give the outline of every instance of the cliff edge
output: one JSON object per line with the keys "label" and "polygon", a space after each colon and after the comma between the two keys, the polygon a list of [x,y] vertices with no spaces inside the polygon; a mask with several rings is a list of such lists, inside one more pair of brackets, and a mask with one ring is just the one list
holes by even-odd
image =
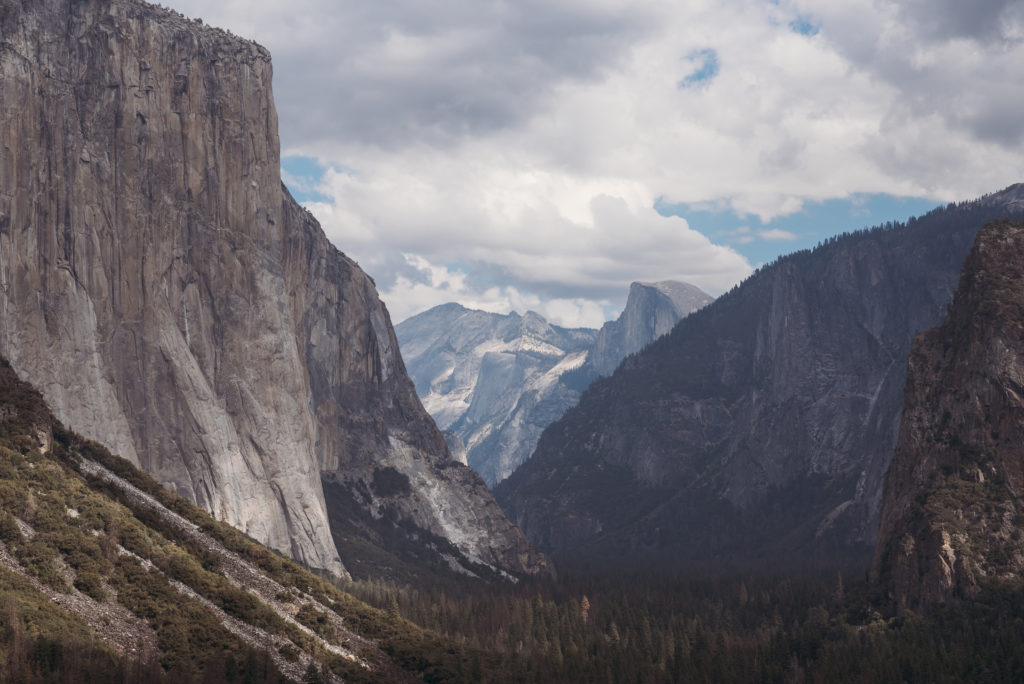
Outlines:
{"label": "cliff edge", "polygon": [[985,225],[964,265],[959,287],[944,323],[917,336],[909,358],[903,418],[895,453],[886,477],[878,544],[873,567],[874,579],[883,583],[899,605],[918,609],[932,603],[972,595],[986,579],[1019,578],[1024,566],[1024,539],[1020,533],[1024,516],[1024,308],[1024,224],[1001,221]]}
{"label": "cliff edge", "polygon": [[[4,2],[0,6],[0,349],[23,379],[38,387],[61,421],[147,470],[188,498],[251,536],[312,566],[345,575],[320,475],[357,497],[361,513],[371,519],[385,506],[413,539],[420,530],[452,541],[457,564],[482,564],[498,572],[523,573],[545,567],[545,561],[506,520],[475,473],[450,461],[444,439],[418,401],[401,360],[390,320],[369,276],[328,242],[318,224],[282,187],[270,56],[263,47],[138,0]],[[401,497],[373,490],[375,472],[391,468],[409,483]]]}

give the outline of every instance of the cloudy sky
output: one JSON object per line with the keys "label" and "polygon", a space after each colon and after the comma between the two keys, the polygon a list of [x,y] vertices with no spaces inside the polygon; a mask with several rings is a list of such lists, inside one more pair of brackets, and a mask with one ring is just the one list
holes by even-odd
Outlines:
{"label": "cloudy sky", "polygon": [[595,326],[618,313],[631,280],[683,279],[717,295],[777,255],[813,245],[830,235],[920,213],[940,203],[969,198],[1024,180],[1024,0],[629,0],[163,0],[164,4],[262,43],[273,53],[285,181],[320,220],[329,237],[374,277],[395,321],[447,300],[496,311],[533,309],[561,324]]}

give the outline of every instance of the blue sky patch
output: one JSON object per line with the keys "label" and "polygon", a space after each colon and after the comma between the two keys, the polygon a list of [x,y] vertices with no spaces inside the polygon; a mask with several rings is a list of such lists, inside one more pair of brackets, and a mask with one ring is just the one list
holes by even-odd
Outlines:
{"label": "blue sky patch", "polygon": [[719,59],[716,51],[710,48],[693,51],[685,59],[695,66],[694,70],[677,84],[679,88],[687,88],[697,86],[711,81],[719,72]]}
{"label": "blue sky patch", "polygon": [[812,22],[808,17],[802,16],[798,16],[795,20],[789,23],[789,28],[797,33],[808,36],[815,36],[819,31],[821,27],[817,24]]}
{"label": "blue sky patch", "polygon": [[800,212],[763,222],[755,215],[739,216],[729,208],[715,209],[695,208],[685,204],[673,205],[656,202],[655,209],[664,216],[678,216],[686,219],[691,227],[705,235],[713,242],[731,247],[744,256],[754,266],[770,262],[779,256],[802,249],[815,247],[821,241],[834,235],[871,227],[891,221],[905,221],[912,216],[919,216],[943,204],[933,199],[878,194],[859,194],[847,199],[835,199],[818,202],[808,202]]}
{"label": "blue sky patch", "polygon": [[321,164],[315,158],[300,156],[288,156],[281,159],[282,179],[295,199],[301,204],[308,202],[329,202],[330,198],[319,189],[327,171],[327,167]]}

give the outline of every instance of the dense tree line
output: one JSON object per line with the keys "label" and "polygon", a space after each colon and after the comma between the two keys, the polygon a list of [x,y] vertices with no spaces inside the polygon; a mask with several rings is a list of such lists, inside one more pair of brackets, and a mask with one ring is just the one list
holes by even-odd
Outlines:
{"label": "dense tree line", "polygon": [[495,682],[959,682],[968,681],[1019,682],[1024,675],[1024,592],[1019,585],[991,586],[977,599],[938,609],[926,616],[892,610],[886,599],[869,588],[863,570],[845,570],[810,576],[767,576],[754,574],[711,577],[641,573],[610,576],[572,576],[548,583],[528,582],[498,590],[494,587],[418,589],[391,585],[382,581],[354,583],[347,590],[370,603],[390,609],[429,629],[497,657],[497,669],[481,673],[478,681]]}

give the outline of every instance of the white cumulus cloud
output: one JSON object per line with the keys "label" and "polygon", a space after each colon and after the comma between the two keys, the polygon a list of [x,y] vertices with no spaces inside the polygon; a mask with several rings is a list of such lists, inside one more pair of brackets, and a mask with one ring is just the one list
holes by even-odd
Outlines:
{"label": "white cumulus cloud", "polygon": [[663,217],[653,209],[658,203],[713,206],[766,220],[800,211],[807,203],[873,193],[958,200],[1002,188],[1024,176],[1024,12],[1020,2],[935,0],[748,0],[665,3],[654,0],[449,0],[445,2],[298,0],[285,4],[268,0],[170,0],[173,7],[266,44],[273,53],[283,152],[317,158],[329,171],[317,189],[328,200],[310,205],[332,239],[373,274],[397,320],[433,304],[453,300],[469,305],[536,309],[563,323],[595,320],[623,303],[630,280],[684,279],[717,294],[750,273],[750,263],[725,244],[792,239],[777,229],[707,239],[681,219]]}

